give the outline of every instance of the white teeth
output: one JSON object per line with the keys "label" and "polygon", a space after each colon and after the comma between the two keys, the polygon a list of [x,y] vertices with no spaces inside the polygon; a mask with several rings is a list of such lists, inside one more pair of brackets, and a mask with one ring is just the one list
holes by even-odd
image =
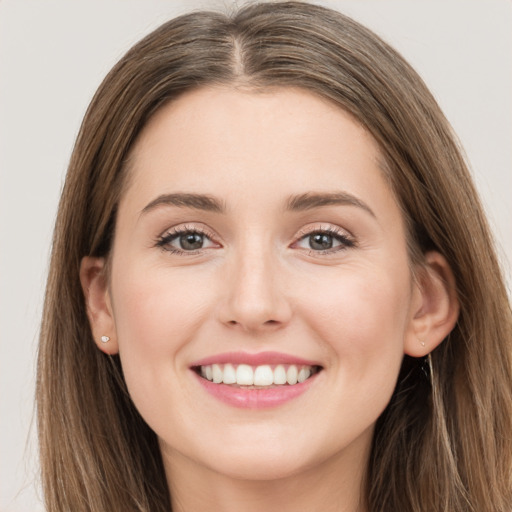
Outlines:
{"label": "white teeth", "polygon": [[286,379],[286,372],[285,368],[281,365],[278,365],[274,370],[274,384],[279,385],[281,385],[286,384],[287,380]]}
{"label": "white teeth", "polygon": [[259,386],[266,386],[274,384],[274,375],[271,367],[267,365],[257,367],[254,373],[254,385]]}
{"label": "white teeth", "polygon": [[242,364],[238,366],[236,372],[236,383],[240,385],[254,385],[254,373],[252,367],[248,365]]}
{"label": "white teeth", "polygon": [[212,370],[213,382],[216,383],[221,383],[223,380],[223,371],[221,367],[217,364],[213,364],[212,366]]}
{"label": "white teeth", "polygon": [[290,365],[286,367],[283,365],[277,365],[274,369],[269,365],[262,365],[254,367],[244,364],[234,365],[229,364],[217,364],[201,366],[199,370],[202,377],[216,384],[236,384],[242,386],[259,386],[261,387],[275,385],[293,385],[304,382],[313,374],[313,368],[309,366],[302,366]]}
{"label": "white teeth", "polygon": [[289,385],[293,385],[297,383],[297,379],[298,371],[296,366],[294,365],[290,365],[287,371],[287,382]]}
{"label": "white teeth", "polygon": [[237,382],[236,376],[236,372],[232,364],[226,364],[225,366],[224,364],[223,383],[226,384],[233,384]]}
{"label": "white teeth", "polygon": [[297,379],[298,382],[301,383],[305,381],[311,374],[310,370],[306,368],[301,368],[301,369],[298,374]]}

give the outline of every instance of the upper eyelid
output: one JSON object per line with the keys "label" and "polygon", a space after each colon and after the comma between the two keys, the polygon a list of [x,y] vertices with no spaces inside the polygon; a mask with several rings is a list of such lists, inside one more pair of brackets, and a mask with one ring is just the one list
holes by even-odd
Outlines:
{"label": "upper eyelid", "polygon": [[320,223],[318,224],[311,225],[311,227],[301,228],[297,234],[297,239],[310,235],[317,232],[326,232],[332,234],[336,234],[345,236],[352,239],[356,237],[348,230],[339,226],[334,225],[330,224],[324,224]]}
{"label": "upper eyelid", "polygon": [[[295,235],[297,238],[317,232],[344,233],[352,237],[353,235],[347,229],[332,225],[332,224],[327,225],[319,223],[305,228],[301,228]],[[213,231],[203,225],[197,226],[198,225],[179,224],[179,225],[168,228],[161,233],[160,237],[164,237],[168,234],[176,234],[186,232],[195,232],[207,235],[208,236],[217,237],[217,235],[213,233]]]}
{"label": "upper eyelid", "polygon": [[[191,226],[187,224],[178,224],[178,225],[168,228],[155,238],[154,246],[163,249],[183,233],[196,233],[204,236],[214,243],[219,243],[215,235],[203,226]],[[175,249],[170,252],[182,253],[190,255],[200,253],[203,249],[199,249],[192,251],[187,251],[179,249]]]}
{"label": "upper eyelid", "polygon": [[[291,243],[291,245],[314,233],[323,232],[343,237],[355,242],[355,238],[350,231],[339,226],[327,223],[312,223],[303,227],[298,231],[296,231]],[[221,238],[212,230],[203,224],[196,225],[187,223],[183,223],[166,229],[157,238],[157,242],[162,242],[167,238],[171,238],[180,234],[189,232],[198,233],[205,236],[215,243],[220,243]]]}
{"label": "upper eyelid", "polygon": [[310,228],[302,228],[290,246],[291,248],[309,236],[316,233],[327,233],[341,242],[339,247],[334,247],[323,250],[303,249],[318,256],[322,255],[327,256],[335,256],[341,251],[343,251],[349,248],[357,247],[358,244],[356,239],[350,231],[339,226],[331,224],[327,225],[323,224],[321,227],[317,225],[311,225]]}
{"label": "upper eyelid", "polygon": [[171,236],[189,232],[197,233],[202,234],[210,238],[215,238],[216,236],[213,231],[207,228],[203,225],[199,226],[195,225],[193,226],[186,224],[179,224],[179,225],[168,228],[161,233],[158,237],[159,239],[164,238],[170,235]]}

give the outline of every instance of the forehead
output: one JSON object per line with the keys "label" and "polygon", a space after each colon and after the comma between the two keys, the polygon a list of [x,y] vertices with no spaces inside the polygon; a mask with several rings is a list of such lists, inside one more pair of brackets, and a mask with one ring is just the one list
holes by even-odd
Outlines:
{"label": "forehead", "polygon": [[[269,235],[291,228],[291,224],[336,218],[341,224],[358,222],[364,209],[372,211],[363,224],[373,223],[378,239],[401,249],[408,243],[405,220],[381,166],[381,155],[377,144],[365,128],[342,109],[310,93],[292,89],[253,93],[227,88],[207,88],[194,91],[180,97],[157,112],[142,132],[134,147],[131,159],[131,177],[120,200],[116,222],[116,240],[130,240],[146,226],[165,224],[178,217],[183,221],[212,221],[232,233],[264,231]],[[217,213],[205,215],[202,207],[184,208],[179,215],[176,208],[152,208],[163,196],[212,198],[221,208],[216,209]],[[325,197],[330,195],[344,198],[337,210],[290,209],[290,205],[300,197]],[[358,203],[368,208],[349,208]]]}
{"label": "forehead", "polygon": [[239,90],[231,87],[209,87],[191,91],[162,107],[150,120],[138,138],[131,153],[129,176],[119,209],[137,215],[154,199],[162,194],[177,193],[206,194],[216,196],[229,207],[244,207],[248,205],[259,210],[283,206],[287,198],[311,192],[319,193],[346,192],[359,198],[374,209],[402,225],[402,217],[383,170],[381,154],[378,145],[368,131],[348,113],[333,103],[303,89],[284,88],[262,91]]}
{"label": "forehead", "polygon": [[[300,179],[301,173],[311,167],[358,167],[363,163],[380,169],[381,157],[377,144],[368,132],[349,114],[331,102],[304,90],[288,88],[279,88],[266,91],[240,90],[227,87],[208,87],[188,92],[161,108],[146,125],[132,149],[129,168],[136,182],[151,180],[150,171],[162,167],[173,168],[185,175],[193,171],[196,177],[203,173],[210,176],[214,170],[218,180],[230,167],[236,167],[237,175],[249,174],[249,167],[258,165],[261,173],[272,168],[272,179],[278,179],[290,165],[294,166],[294,180]],[[222,169],[215,169],[216,162],[221,162]]]}

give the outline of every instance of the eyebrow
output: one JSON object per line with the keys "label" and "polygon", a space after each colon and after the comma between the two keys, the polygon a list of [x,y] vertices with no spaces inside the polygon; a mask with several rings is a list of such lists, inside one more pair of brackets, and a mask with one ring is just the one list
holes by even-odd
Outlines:
{"label": "eyebrow", "polygon": [[141,213],[146,213],[162,205],[174,206],[194,209],[218,213],[225,213],[225,207],[223,203],[214,197],[205,194],[185,193],[173,193],[171,194],[164,194],[159,196],[144,207]]}
{"label": "eyebrow", "polygon": [[[374,217],[376,217],[374,213],[368,205],[358,198],[350,193],[344,192],[322,193],[309,192],[302,194],[296,195],[289,197],[285,204],[285,210],[295,212],[306,211],[332,205],[355,206],[365,211]],[[226,207],[222,201],[212,196],[204,194],[187,193],[162,194],[145,206],[141,213],[144,214],[162,205],[180,207],[212,212],[217,213],[225,213]]]}
{"label": "eyebrow", "polygon": [[337,205],[343,205],[354,206],[362,209],[375,218],[375,214],[367,204],[352,194],[345,192],[321,193],[310,192],[290,197],[287,202],[286,209],[290,211],[305,211],[326,206]]}

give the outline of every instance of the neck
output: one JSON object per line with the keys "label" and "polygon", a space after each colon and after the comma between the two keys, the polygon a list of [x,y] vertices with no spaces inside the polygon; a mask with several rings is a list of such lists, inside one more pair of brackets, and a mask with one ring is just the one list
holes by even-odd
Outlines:
{"label": "neck", "polygon": [[362,457],[360,451],[355,457],[348,454],[333,457],[319,464],[295,474],[272,480],[246,480],[223,474],[201,465],[179,453],[162,450],[170,492],[173,512],[198,512],[211,509],[214,503],[216,512],[260,512],[264,510],[268,512],[294,512],[302,510],[321,510],[325,512],[365,512],[362,490],[368,456],[367,450]]}

